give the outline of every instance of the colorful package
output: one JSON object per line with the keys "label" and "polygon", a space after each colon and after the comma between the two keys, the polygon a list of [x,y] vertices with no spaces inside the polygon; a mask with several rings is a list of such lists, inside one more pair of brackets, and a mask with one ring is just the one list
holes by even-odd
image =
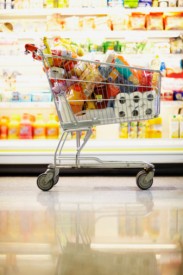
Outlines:
{"label": "colorful package", "polygon": [[146,28],[146,14],[140,13],[131,13],[130,19],[129,21],[130,29],[135,30],[145,30]]}
{"label": "colorful package", "polygon": [[163,13],[149,13],[147,16],[147,29],[150,30],[163,30],[164,26],[163,28]]}
{"label": "colorful package", "polygon": [[171,13],[165,14],[165,30],[183,30],[183,12],[177,12],[175,13]]}

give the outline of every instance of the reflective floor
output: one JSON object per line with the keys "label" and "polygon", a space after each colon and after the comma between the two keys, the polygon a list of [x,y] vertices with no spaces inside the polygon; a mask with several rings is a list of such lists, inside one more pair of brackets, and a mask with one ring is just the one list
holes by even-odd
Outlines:
{"label": "reflective floor", "polygon": [[141,191],[136,186],[134,177],[60,177],[58,184],[49,192],[43,192],[36,187],[36,177],[0,177],[0,275],[53,275],[112,275],[183,275],[183,177],[172,178],[155,177],[153,186],[147,191]]}

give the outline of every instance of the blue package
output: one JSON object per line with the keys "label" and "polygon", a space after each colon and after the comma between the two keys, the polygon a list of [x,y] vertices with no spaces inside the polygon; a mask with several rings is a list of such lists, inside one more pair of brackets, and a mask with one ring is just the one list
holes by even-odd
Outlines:
{"label": "blue package", "polygon": [[139,0],[139,7],[143,7],[152,6],[152,0]]}

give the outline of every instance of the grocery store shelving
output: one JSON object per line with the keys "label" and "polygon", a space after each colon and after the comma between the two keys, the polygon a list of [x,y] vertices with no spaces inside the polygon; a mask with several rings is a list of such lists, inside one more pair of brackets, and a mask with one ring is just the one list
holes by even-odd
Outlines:
{"label": "grocery store shelving", "polygon": [[[102,157],[106,160],[140,160],[152,162],[167,163],[171,162],[178,163],[183,163],[183,139],[170,139],[166,138],[160,139],[143,139],[143,143],[140,139],[129,139],[123,140],[118,138],[111,140],[105,140],[105,136],[102,140],[98,139],[89,141],[84,151],[84,154],[95,154]],[[44,36],[51,37],[62,35],[63,38],[67,38],[86,40],[87,37],[91,37],[94,39],[121,39],[125,41],[141,41],[151,39],[153,40],[164,41],[172,37],[177,37],[183,34],[183,30],[155,30],[151,31],[147,30],[132,30],[110,31],[106,25],[106,30],[93,30],[53,31],[45,31],[45,27],[38,32],[32,31],[27,31],[1,32],[0,37],[2,41],[11,40],[34,41]],[[183,12],[183,7],[141,7],[129,9],[121,7],[114,8],[108,7],[103,8],[99,7],[95,8],[73,8],[49,8],[0,10],[0,22],[21,20],[38,21],[46,23],[47,16],[58,13],[62,16],[78,16],[117,15],[128,14],[134,12],[143,12],[141,13],[158,12],[166,13],[173,12]],[[58,140],[0,140],[0,164],[15,164],[13,163],[26,164],[47,164],[52,162],[54,153]],[[6,113],[13,110],[20,111],[26,109],[29,111],[41,109],[44,113],[54,109],[54,102],[0,102],[0,108]],[[18,66],[25,66],[32,69],[35,63],[29,58],[25,58],[23,55],[11,56],[7,59],[3,53],[3,60],[7,60],[5,66],[9,66],[9,63]],[[161,106],[162,110],[167,112],[170,108],[175,109],[183,106],[183,102],[179,101],[162,101]],[[66,153],[71,154],[74,152],[75,141],[69,140],[66,147]],[[177,54],[170,54],[171,59],[182,58]],[[26,90],[26,81],[22,87]],[[145,53],[149,59],[150,53]],[[44,87],[49,87],[44,85],[44,78],[42,83]],[[165,56],[168,58],[168,54],[162,54]],[[139,57],[145,54],[138,54]],[[1,68],[4,62],[1,62]],[[37,82],[33,81],[32,85]],[[42,65],[40,64],[39,70]],[[17,63],[17,57],[19,60]]]}
{"label": "grocery store shelving", "polygon": [[54,107],[54,103],[52,102],[0,102],[0,109],[23,109],[21,108],[26,109],[33,109],[37,108],[40,109],[45,109],[43,108],[49,109]]}
{"label": "grocery store shelving", "polygon": [[[34,108],[42,109],[46,108],[47,109],[51,108],[55,108],[54,103],[55,102],[0,102],[0,109],[11,109],[9,108],[18,109],[23,109],[21,108],[36,109]],[[161,101],[161,107],[166,107],[164,108],[171,107],[183,107],[183,101],[168,101],[164,100],[166,101]]]}
{"label": "grocery store shelving", "polygon": [[[183,163],[183,139],[155,139],[151,140],[145,139],[116,139],[106,140],[104,136],[104,140],[89,140],[86,146],[83,150],[83,154],[92,156],[96,155],[106,161],[125,161],[149,161],[155,163]],[[22,164],[48,164],[53,162],[54,153],[58,143],[58,140],[4,140],[0,142],[0,164],[15,164],[13,163]],[[67,140],[63,153],[71,155],[75,153],[75,140]]]}
{"label": "grocery store shelving", "polygon": [[140,12],[144,13],[155,12],[155,13],[160,12],[182,12],[182,7],[140,7],[134,8],[114,7],[112,8],[108,7],[100,8],[97,7],[93,8],[44,8],[30,9],[12,9],[7,10],[5,9],[0,11],[1,17],[1,18],[6,17],[6,19],[9,17],[42,17],[53,14],[53,13],[57,13],[61,14],[65,16],[74,15],[78,15],[82,16],[89,15],[98,15],[117,14],[136,12]]}
{"label": "grocery store shelving", "polygon": [[[0,34],[0,38],[22,39],[34,39],[46,36],[46,37],[50,38],[60,36],[60,32],[62,34],[62,38],[70,38],[74,39],[78,38],[79,35],[80,39],[88,37],[104,39],[105,38],[115,39],[136,40],[141,40],[151,38],[161,38],[161,39],[165,38],[176,37],[180,36],[183,32],[183,30],[164,30],[160,31],[156,30],[148,31],[150,30],[126,30],[120,31],[100,30],[102,31],[96,30],[81,30],[79,31],[76,30],[72,31],[63,31],[37,32],[33,31],[25,32],[19,32],[5,33],[1,32]],[[87,36],[86,34],[87,31]],[[139,35],[140,32],[140,37]]]}

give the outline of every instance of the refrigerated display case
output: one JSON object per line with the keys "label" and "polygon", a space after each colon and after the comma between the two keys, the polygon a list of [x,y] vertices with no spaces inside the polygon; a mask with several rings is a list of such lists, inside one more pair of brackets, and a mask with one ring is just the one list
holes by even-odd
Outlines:
{"label": "refrigerated display case", "polygon": [[[13,114],[21,115],[26,112],[34,116],[38,113],[42,113],[46,122],[50,113],[55,113],[55,109],[51,97],[48,84],[41,63],[32,60],[24,55],[24,43],[37,43],[43,36],[52,37],[60,36],[63,38],[70,38],[74,41],[84,44],[92,41],[96,42],[90,44],[90,56],[99,56],[94,44],[102,43],[102,41],[121,41],[129,44],[125,53],[123,54],[130,64],[143,66],[147,67],[156,54],[152,50],[154,44],[159,44],[160,57],[167,66],[173,63],[177,69],[182,57],[182,52],[178,53],[171,53],[167,47],[170,38],[174,39],[182,36],[183,30],[180,26],[172,30],[161,29],[156,30],[146,29],[127,29],[117,26],[115,20],[113,23],[113,29],[111,30],[108,25],[115,16],[119,18],[129,15],[131,16],[132,12],[143,14],[151,14],[149,13],[162,14],[177,13],[182,15],[183,7],[138,7],[132,10],[121,7],[71,8],[3,9],[0,10],[1,17],[0,22],[1,30],[0,34],[1,82],[1,88],[0,117],[5,116],[9,117]],[[160,138],[133,138],[133,136],[126,138],[120,138],[120,125],[96,126],[96,137],[90,141],[84,151],[84,154],[90,153],[100,155],[105,159],[145,160],[155,163],[171,164],[172,163],[178,165],[183,163],[183,139],[178,137],[171,139],[170,126],[170,117],[177,114],[183,107],[183,101],[179,100],[161,100],[161,111],[162,125],[154,125],[161,133]],[[53,161],[53,154],[57,144],[58,140],[54,139],[4,139],[0,139],[0,165],[27,164],[47,164]],[[172,78],[162,77],[162,86],[166,88],[174,84],[175,88],[183,85],[182,77],[178,78]],[[138,41],[151,43],[151,50],[147,48],[145,52],[134,52],[133,45],[134,41],[138,47]],[[73,153],[73,145],[74,141],[71,137],[68,141],[65,153]],[[76,23],[78,23],[80,18],[86,22],[86,26],[81,29],[76,28]],[[59,30],[57,20],[63,26]],[[94,28],[91,22],[97,23]],[[19,101],[16,100],[17,96],[21,97]],[[33,96],[36,101],[30,101]],[[89,45],[87,44],[87,50],[89,49]]]}

